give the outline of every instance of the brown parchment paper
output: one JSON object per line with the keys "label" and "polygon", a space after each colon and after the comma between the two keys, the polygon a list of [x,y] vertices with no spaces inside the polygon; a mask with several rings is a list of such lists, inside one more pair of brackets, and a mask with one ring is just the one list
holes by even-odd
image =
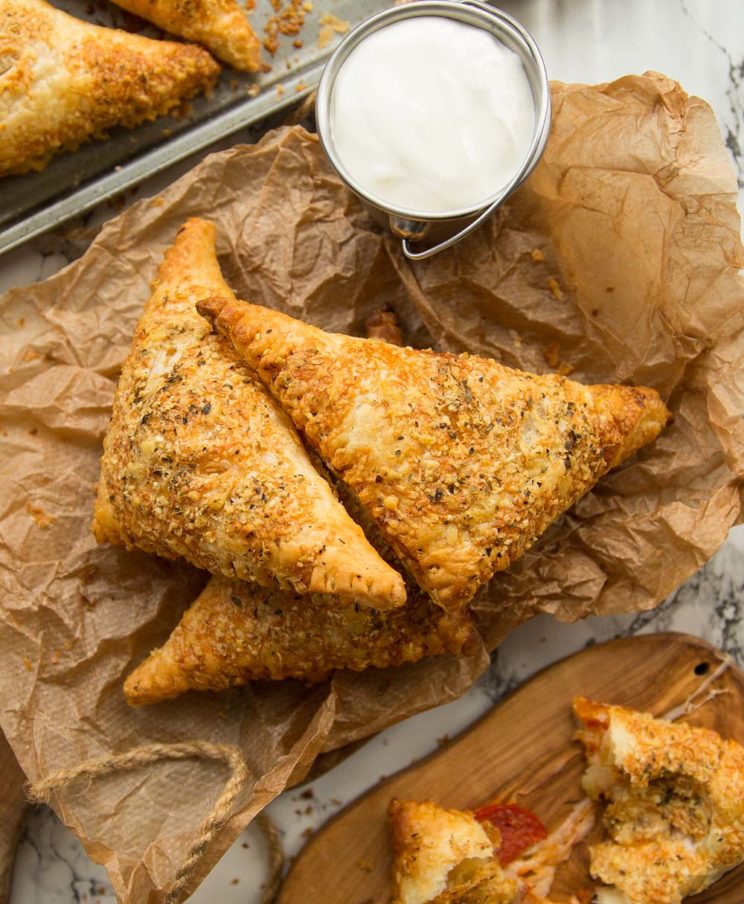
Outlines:
{"label": "brown parchment paper", "polygon": [[[161,256],[186,216],[207,216],[218,226],[220,258],[228,279],[239,295],[335,330],[360,334],[366,314],[384,303],[395,307],[413,344],[477,352],[535,371],[560,369],[581,380],[638,382],[659,388],[675,412],[674,422],[654,445],[604,481],[557,524],[511,572],[495,578],[474,606],[487,648],[493,648],[512,626],[543,610],[564,618],[652,608],[709,557],[741,517],[744,458],[744,291],[737,269],[742,263],[734,177],[710,107],[662,76],[650,74],[596,87],[553,85],[554,125],[544,158],[530,180],[489,225],[449,252],[412,266],[333,176],[315,138],[297,126],[268,134],[260,144],[215,154],[156,198],[140,202],[108,224],[82,258],[42,284],[9,292],[0,299],[0,404],[2,455],[0,494],[0,724],[26,774],[33,782],[80,761],[154,741],[207,740],[240,746],[254,776],[193,877],[193,888],[253,816],[288,784],[302,779],[316,757],[464,692],[485,667],[488,657],[447,658],[365,675],[342,674],[311,690],[293,682],[261,683],[220,695],[194,694],[156,707],[132,710],[123,702],[121,679],[170,631],[205,580],[189,567],[95,545],[89,529],[100,450],[117,374]],[[57,791],[52,806],[109,872],[120,902],[160,902],[228,776],[220,764],[194,760],[159,763]]]}

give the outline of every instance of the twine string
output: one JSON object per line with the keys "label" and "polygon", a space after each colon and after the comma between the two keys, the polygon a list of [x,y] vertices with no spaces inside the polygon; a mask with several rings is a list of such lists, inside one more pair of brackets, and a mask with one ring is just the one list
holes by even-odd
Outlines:
{"label": "twine string", "polygon": [[266,812],[260,812],[256,818],[256,823],[265,836],[269,855],[268,874],[259,904],[274,904],[282,882],[285,861],[285,857],[282,842],[276,826]]}
{"label": "twine string", "polygon": [[[156,743],[134,748],[125,752],[83,762],[75,766],[55,771],[41,781],[27,786],[27,795],[32,802],[47,803],[53,791],[66,786],[84,777],[91,779],[119,771],[135,768],[165,759],[180,760],[192,758],[204,758],[223,762],[230,769],[230,776],[212,810],[201,826],[199,835],[192,845],[184,862],[178,870],[165,899],[165,904],[178,904],[197,863],[217,834],[230,818],[233,803],[250,778],[250,771],[240,751],[232,746],[199,741],[163,744]],[[268,904],[275,896],[281,880],[284,857],[277,830],[266,814],[259,814],[258,824],[266,836],[269,849],[269,877],[261,904]]]}

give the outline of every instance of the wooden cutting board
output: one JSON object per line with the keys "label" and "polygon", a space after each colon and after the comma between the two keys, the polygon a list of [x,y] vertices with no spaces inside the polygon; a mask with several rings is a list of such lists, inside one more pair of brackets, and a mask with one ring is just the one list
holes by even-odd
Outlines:
{"label": "wooden cutting board", "polygon": [[[383,781],[345,809],[311,839],[293,864],[276,904],[388,904],[392,851],[385,811],[392,797],[421,800],[429,798],[446,807],[473,809],[493,800],[512,800],[534,811],[551,830],[558,825],[582,796],[580,780],[584,765],[582,751],[573,738],[572,697],[580,695],[661,715],[682,704],[708,681],[700,696],[704,698],[712,689],[718,694],[685,717],[744,744],[744,673],[731,663],[714,682],[709,681],[726,657],[702,640],[682,634],[658,634],[622,639],[589,648],[546,668],[501,702],[475,725],[429,757]],[[580,844],[559,871],[551,896],[559,902],[590,885],[585,844]],[[725,876],[708,891],[689,900],[698,904],[743,904],[744,865]]]}
{"label": "wooden cutting board", "polygon": [[7,904],[9,896],[9,887],[17,843],[20,835],[23,817],[27,804],[23,789],[25,778],[3,734],[0,731],[0,904]]}

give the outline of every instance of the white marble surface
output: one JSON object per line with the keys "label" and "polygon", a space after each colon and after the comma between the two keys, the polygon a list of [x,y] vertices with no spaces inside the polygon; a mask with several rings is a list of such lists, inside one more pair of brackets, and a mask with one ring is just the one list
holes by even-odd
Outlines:
{"label": "white marble surface", "polygon": [[[626,634],[679,630],[697,634],[728,651],[744,666],[744,528],[738,528],[708,565],[654,612],[564,625],[544,616],[517,629],[500,647],[487,674],[464,698],[389,729],[312,786],[312,799],[301,796],[303,788],[283,795],[268,809],[282,833],[287,854],[298,852],[307,834],[380,778],[405,766],[435,748],[438,740],[464,729],[512,687],[541,668],[584,646]],[[744,3],[740,0],[514,0],[500,4],[529,27],[543,50],[551,77],[567,81],[602,82],[626,73],[653,69],[677,78],[690,91],[710,101],[737,167],[740,186],[744,189]],[[30,815],[18,853],[10,904],[107,904],[114,901],[104,871],[89,861],[76,839],[43,807]],[[257,829],[248,829],[191,899],[194,904],[251,904],[258,901],[264,876],[263,841]],[[48,236],[0,259],[0,290],[45,278],[65,264],[75,247]],[[152,193],[193,163],[192,159],[141,188],[140,194]],[[95,213],[88,225],[110,216],[110,210]]]}

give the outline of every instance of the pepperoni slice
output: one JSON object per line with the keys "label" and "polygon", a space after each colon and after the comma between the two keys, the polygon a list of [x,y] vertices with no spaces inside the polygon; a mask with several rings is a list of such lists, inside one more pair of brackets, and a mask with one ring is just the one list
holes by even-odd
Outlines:
{"label": "pepperoni slice", "polygon": [[497,803],[485,806],[475,811],[476,818],[480,821],[486,821],[497,827],[501,834],[501,843],[496,854],[502,866],[509,864],[525,850],[537,842],[547,837],[546,827],[532,812],[514,804],[501,804]]}

